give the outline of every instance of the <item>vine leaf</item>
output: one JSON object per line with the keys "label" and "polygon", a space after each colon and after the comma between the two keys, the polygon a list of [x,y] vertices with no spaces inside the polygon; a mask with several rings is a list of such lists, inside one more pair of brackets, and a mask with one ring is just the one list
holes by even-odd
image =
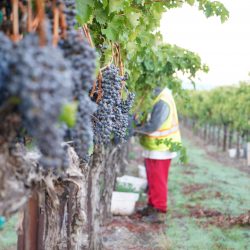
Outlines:
{"label": "vine leaf", "polygon": [[126,1],[122,0],[109,0],[109,13],[122,11],[124,8],[124,2]]}
{"label": "vine leaf", "polygon": [[83,24],[87,23],[90,19],[93,12],[94,6],[94,4],[92,0],[78,0],[76,1],[77,7],[77,20],[80,24],[84,25]]}
{"label": "vine leaf", "polygon": [[108,18],[106,12],[100,9],[96,9],[94,12],[94,15],[96,20],[99,24],[103,25],[108,22]]}
{"label": "vine leaf", "polygon": [[131,25],[134,27],[138,26],[139,22],[140,22],[139,20],[141,16],[141,14],[139,13],[133,12],[131,12],[127,14],[128,19]]}

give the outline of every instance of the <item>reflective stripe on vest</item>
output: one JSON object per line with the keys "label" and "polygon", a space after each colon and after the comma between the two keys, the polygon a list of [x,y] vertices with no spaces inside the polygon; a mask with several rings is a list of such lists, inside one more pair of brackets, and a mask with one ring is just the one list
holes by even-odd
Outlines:
{"label": "reflective stripe on vest", "polygon": [[162,130],[156,131],[147,135],[150,137],[156,137],[158,138],[165,137],[171,134],[175,133],[179,131],[179,125],[176,125],[172,127],[171,128]]}

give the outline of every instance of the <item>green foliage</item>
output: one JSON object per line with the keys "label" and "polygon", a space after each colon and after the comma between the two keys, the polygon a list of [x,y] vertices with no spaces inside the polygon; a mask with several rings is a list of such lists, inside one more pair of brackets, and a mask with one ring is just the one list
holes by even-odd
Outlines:
{"label": "green foliage", "polygon": [[125,69],[129,74],[128,88],[136,93],[137,97],[136,104],[137,110],[146,111],[148,107],[144,103],[150,103],[152,90],[156,87],[163,86],[168,86],[175,93],[181,93],[182,89],[182,83],[177,73],[185,74],[192,82],[197,72],[202,71],[207,72],[208,67],[201,63],[200,57],[196,54],[176,46],[164,44],[160,33],[156,31],[159,29],[162,13],[172,8],[180,7],[185,3],[196,6],[208,17],[213,16],[219,16],[223,22],[228,18],[228,12],[221,2],[207,0],[166,1],[144,0],[89,0],[85,1],[81,0],[77,0],[78,10],[78,21],[80,25],[87,23],[90,29],[93,41],[97,48],[102,44],[108,45],[108,49],[103,54],[100,52],[101,61],[100,67],[104,66],[111,60],[112,52],[112,44],[118,43],[121,49]]}
{"label": "green foliage", "polygon": [[186,149],[182,144],[182,143],[177,142],[173,142],[172,139],[165,138],[167,139],[158,139],[157,142],[158,146],[160,144],[164,144],[168,147],[170,152],[178,152],[179,154],[179,158],[180,162],[185,164],[186,163],[188,162],[188,158]]}
{"label": "green foliage", "polygon": [[229,17],[229,13],[228,11],[223,4],[217,1],[203,0],[199,0],[199,9],[203,11],[207,17],[215,16],[219,16],[221,19],[221,21],[222,23],[226,21]]}
{"label": "green foliage", "polygon": [[[100,62],[99,65],[101,69],[112,61],[113,52],[113,45],[118,44],[120,48],[125,71],[129,73],[129,79],[126,84],[129,90],[135,92],[136,98],[133,112],[142,116],[141,121],[152,107],[153,98],[152,94],[155,87],[168,87],[176,94],[182,95],[183,88],[182,81],[179,77],[180,74],[187,76],[193,85],[194,83],[194,78],[199,71],[207,72],[209,67],[202,63],[200,57],[196,54],[180,47],[163,43],[162,35],[158,31],[162,14],[170,9],[181,7],[185,3],[199,8],[207,17],[214,16],[220,16],[222,23],[227,19],[229,15],[227,10],[223,4],[217,1],[205,0],[173,0],[167,1],[161,0],[93,0],[77,0],[78,11],[77,19],[80,26],[88,24],[93,41],[97,49],[99,49]],[[180,148],[181,156],[181,160],[186,161],[185,150]],[[108,47],[104,53],[100,48],[104,45]]]}
{"label": "green foliage", "polygon": [[186,95],[188,96],[188,101],[186,104],[181,98],[177,98],[177,104],[179,112],[182,116],[191,118],[197,121],[198,125],[202,125],[207,124],[220,126],[221,125],[227,126],[231,128],[242,132],[242,134],[247,134],[250,129],[250,84],[247,82],[242,82],[237,86],[233,86],[219,87],[209,91],[186,91]]}

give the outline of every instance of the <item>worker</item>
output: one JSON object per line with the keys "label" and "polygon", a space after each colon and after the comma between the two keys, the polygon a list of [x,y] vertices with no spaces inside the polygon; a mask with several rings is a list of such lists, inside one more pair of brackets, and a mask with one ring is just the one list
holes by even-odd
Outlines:
{"label": "worker", "polygon": [[143,148],[143,155],[145,159],[145,163],[148,185],[148,196],[147,207],[137,212],[142,215],[145,222],[158,223],[164,223],[166,219],[168,188],[168,177],[171,160],[177,156],[177,152],[171,152],[168,145],[159,142],[160,139],[169,139],[173,142],[181,143],[177,112],[175,103],[172,94],[168,88],[161,89],[157,88],[155,91],[155,99],[153,103],[152,111],[148,116],[146,123],[136,128],[134,131],[140,135],[140,143]]}

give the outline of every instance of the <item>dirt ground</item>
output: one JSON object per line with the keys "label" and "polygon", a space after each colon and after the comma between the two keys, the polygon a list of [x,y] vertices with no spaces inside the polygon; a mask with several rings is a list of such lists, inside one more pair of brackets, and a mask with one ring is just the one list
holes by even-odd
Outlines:
{"label": "dirt ground", "polygon": [[[200,249],[204,250],[208,239],[211,246],[208,250],[226,249],[239,250],[247,249],[244,245],[246,241],[250,243],[249,235],[244,231],[246,227],[249,228],[250,222],[250,211],[237,209],[238,204],[244,200],[241,196],[239,202],[231,195],[229,185],[230,180],[226,174],[223,178],[223,169],[219,170],[218,176],[221,174],[218,187],[209,183],[208,179],[214,178],[215,172],[205,168],[197,152],[197,162],[193,161],[188,163],[186,167],[177,170],[179,175],[173,174],[176,177],[175,184],[170,185],[170,193],[169,197],[170,203],[173,208],[168,212],[166,225],[155,225],[143,223],[138,216],[124,217],[117,216],[113,218],[107,226],[103,228],[104,250],[163,250],[188,249],[186,250]],[[245,166],[244,160],[240,160],[230,159],[227,153],[220,152],[214,147],[203,142],[203,140],[195,136],[186,129],[182,129],[182,136],[194,145],[194,152],[201,150],[205,157],[204,164],[220,164],[219,166],[236,169],[241,171],[243,176],[247,175],[249,178],[250,169]],[[141,158],[141,148],[134,143],[133,152],[127,174],[136,175],[135,166],[139,164],[143,165],[143,158]],[[227,244],[231,245],[231,238],[237,236],[243,245],[238,244],[227,249]],[[237,203],[230,213],[230,205],[235,201]],[[236,228],[243,225],[243,230],[239,229],[234,230],[236,224]],[[225,239],[219,237],[218,232],[222,234]],[[235,211],[240,213],[231,215]],[[231,170],[227,170],[230,176]],[[222,201],[218,205],[216,201]],[[140,202],[138,206],[144,205]],[[236,178],[242,178],[240,175]]]}
{"label": "dirt ground", "polygon": [[165,227],[158,224],[154,225],[143,223],[139,219],[135,218],[123,217],[117,217],[112,218],[114,219],[106,226],[103,239],[104,245],[103,249],[108,250],[123,250],[127,249],[132,250],[150,250],[152,249],[159,250],[163,249],[159,246],[159,235],[164,235]]}

